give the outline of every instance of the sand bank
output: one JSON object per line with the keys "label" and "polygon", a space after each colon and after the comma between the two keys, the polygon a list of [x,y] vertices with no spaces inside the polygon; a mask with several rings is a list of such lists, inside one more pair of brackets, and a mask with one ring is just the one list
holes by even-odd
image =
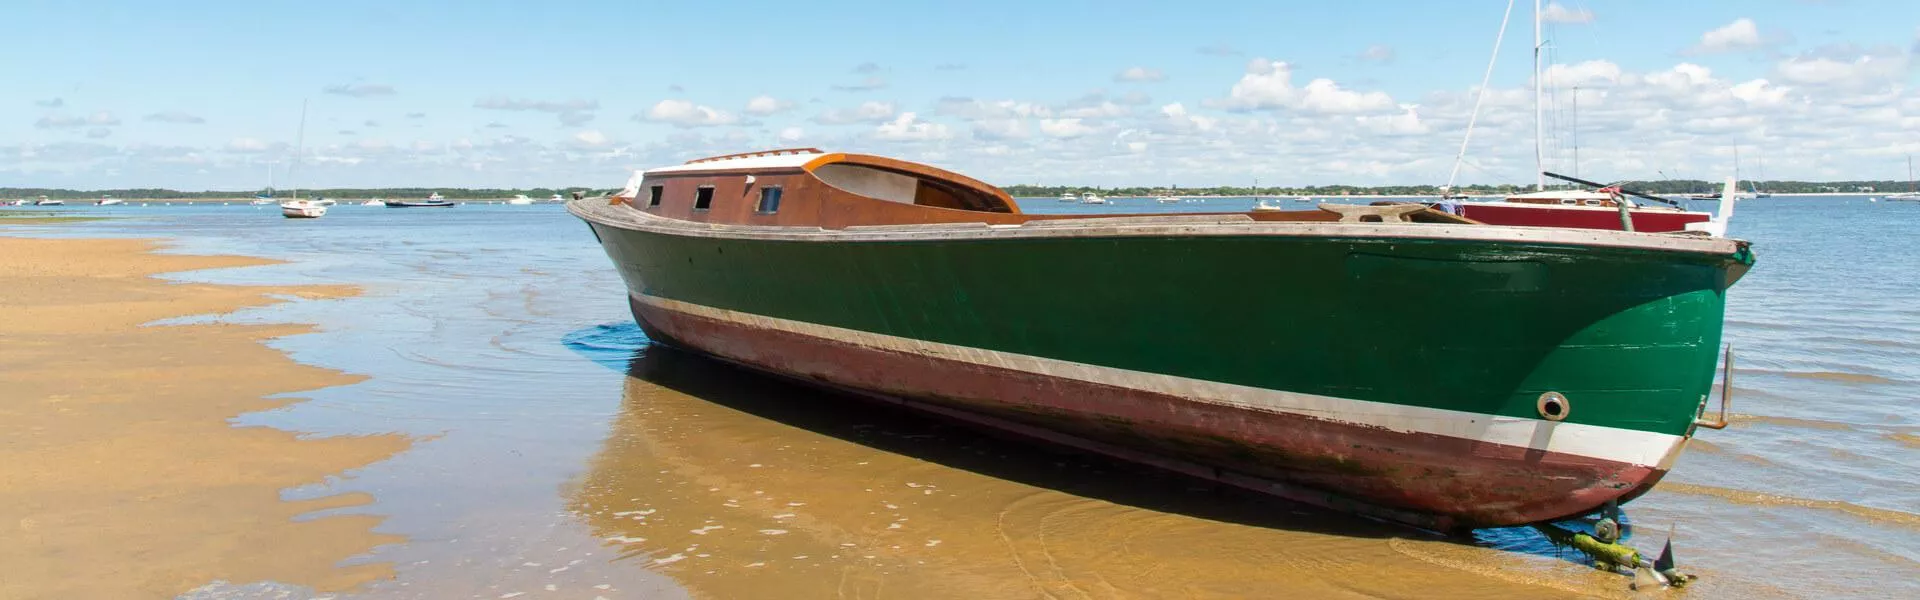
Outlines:
{"label": "sand bank", "polygon": [[342,561],[399,538],[372,533],[377,517],[337,516],[295,522],[296,516],[316,510],[371,502],[365,495],[347,495],[300,502],[281,501],[281,490],[325,480],[400,452],[410,443],[401,436],[304,439],[292,432],[262,427],[233,427],[229,418],[291,402],[263,396],[351,383],[357,377],[297,363],[261,341],[307,331],[307,327],[218,324],[141,326],[156,320],[273,304],[275,294],[317,298],[351,295],[356,290],[336,286],[258,287],[170,283],[150,277],[158,273],[270,263],[253,257],[154,255],[155,242],[140,240],[51,240],[0,238],[0,566],[0,598],[106,598],[169,597],[213,581],[248,582],[270,580],[340,591],[392,573],[386,564],[339,566]]}

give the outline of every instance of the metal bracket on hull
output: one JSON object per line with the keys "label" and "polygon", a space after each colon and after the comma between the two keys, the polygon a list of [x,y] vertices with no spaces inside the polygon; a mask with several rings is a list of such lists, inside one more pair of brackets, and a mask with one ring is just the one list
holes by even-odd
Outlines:
{"label": "metal bracket on hull", "polygon": [[1703,418],[1705,413],[1707,398],[1702,398],[1698,414],[1694,422],[1695,426],[1718,430],[1724,429],[1729,426],[1728,410],[1731,402],[1732,394],[1734,356],[1730,344],[1725,347],[1721,399],[1718,417],[1715,421]]}

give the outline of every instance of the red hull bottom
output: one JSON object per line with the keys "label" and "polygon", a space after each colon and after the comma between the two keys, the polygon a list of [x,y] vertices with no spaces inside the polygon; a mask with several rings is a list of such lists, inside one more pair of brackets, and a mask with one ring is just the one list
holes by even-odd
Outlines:
{"label": "red hull bottom", "polygon": [[[1601,209],[1491,202],[1487,203],[1468,203],[1460,205],[1461,215],[1488,224],[1497,225],[1620,230],[1621,223],[1617,209]],[[1635,231],[1657,233],[1684,231],[1688,223],[1708,222],[1712,217],[1706,213],[1657,210],[1631,210]]]}
{"label": "red hull bottom", "polygon": [[782,376],[902,402],[940,414],[1327,507],[1440,530],[1535,523],[1586,514],[1611,500],[1624,502],[1651,488],[1665,473],[1654,468],[1460,438],[1359,426],[1304,416],[1198,402],[1169,395],[1035,373],[872,348],[842,341],[704,317],[632,300],[634,316],[650,338]]}

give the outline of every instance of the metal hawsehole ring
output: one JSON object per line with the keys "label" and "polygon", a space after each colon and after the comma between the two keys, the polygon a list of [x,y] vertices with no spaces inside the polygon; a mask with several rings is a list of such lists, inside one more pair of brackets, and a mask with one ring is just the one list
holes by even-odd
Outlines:
{"label": "metal hawsehole ring", "polygon": [[1571,408],[1570,401],[1563,395],[1557,392],[1546,392],[1539,396],[1536,407],[1542,418],[1552,421],[1562,421],[1570,414]]}

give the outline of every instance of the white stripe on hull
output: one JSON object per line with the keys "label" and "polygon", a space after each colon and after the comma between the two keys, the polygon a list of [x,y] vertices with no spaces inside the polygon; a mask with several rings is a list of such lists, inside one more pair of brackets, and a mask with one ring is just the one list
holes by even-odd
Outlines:
{"label": "white stripe on hull", "polygon": [[1181,397],[1195,402],[1303,416],[1399,432],[1430,434],[1564,454],[1669,470],[1687,441],[1686,437],[1644,431],[1404,405],[1275,390],[918,340],[728,310],[636,293],[637,301],[663,309],[764,329],[788,332],[883,350],[1034,373]]}

